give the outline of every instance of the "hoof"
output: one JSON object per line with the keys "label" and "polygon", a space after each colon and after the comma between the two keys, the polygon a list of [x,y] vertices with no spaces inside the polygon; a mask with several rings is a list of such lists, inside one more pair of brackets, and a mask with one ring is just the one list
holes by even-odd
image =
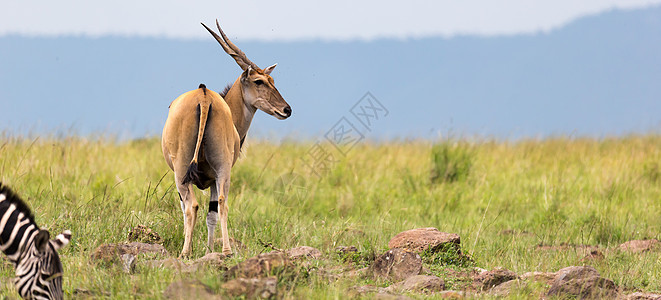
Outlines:
{"label": "hoof", "polygon": [[189,259],[190,257],[190,253],[181,253],[178,258],[179,259]]}
{"label": "hoof", "polygon": [[232,249],[223,249],[222,254],[228,257],[231,257],[233,253],[231,250]]}

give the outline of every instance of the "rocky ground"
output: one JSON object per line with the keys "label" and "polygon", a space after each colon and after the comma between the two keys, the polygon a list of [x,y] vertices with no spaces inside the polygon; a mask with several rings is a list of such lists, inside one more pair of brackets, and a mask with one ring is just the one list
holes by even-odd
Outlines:
{"label": "rocky ground", "polygon": [[[388,244],[389,250],[368,262],[369,267],[353,268],[350,261],[357,249],[351,246],[339,247],[331,254],[346,258],[347,266],[340,268],[310,268],[312,261],[329,259],[320,250],[306,246],[287,249],[279,249],[251,257],[230,267],[226,263],[226,257],[219,253],[211,253],[192,261],[180,260],[171,256],[160,244],[152,243],[161,240],[157,233],[143,226],[138,226],[129,234],[129,243],[100,245],[91,256],[92,260],[99,264],[118,265],[127,273],[139,272],[144,268],[172,268],[183,273],[193,272],[204,266],[219,268],[225,273],[220,292],[215,292],[199,280],[187,279],[172,282],[163,293],[163,297],[169,299],[216,299],[226,297],[244,297],[250,299],[278,298],[283,281],[299,276],[302,271],[332,281],[348,278],[363,278],[389,285],[358,285],[347,288],[347,295],[380,299],[408,299],[412,297],[434,295],[439,297],[456,299],[491,296],[523,295],[530,298],[546,298],[551,297],[589,299],[652,299],[661,300],[661,294],[622,290],[610,279],[602,277],[598,271],[589,264],[595,260],[603,260],[611,251],[625,251],[636,253],[651,251],[661,251],[661,243],[657,240],[635,240],[624,243],[615,249],[602,249],[598,247],[578,245],[537,246],[543,250],[584,249],[586,254],[582,265],[568,266],[554,272],[538,272],[534,270],[520,274],[504,269],[485,270],[476,267],[456,268],[445,266],[443,262],[470,262],[471,258],[461,252],[460,235],[441,232],[435,228],[420,228],[402,232],[393,237]],[[430,270],[423,257],[433,257],[432,264],[434,271]],[[94,293],[80,290],[76,295],[81,296]],[[536,291],[531,294],[521,294],[530,291]],[[242,246],[236,240],[235,245]]]}

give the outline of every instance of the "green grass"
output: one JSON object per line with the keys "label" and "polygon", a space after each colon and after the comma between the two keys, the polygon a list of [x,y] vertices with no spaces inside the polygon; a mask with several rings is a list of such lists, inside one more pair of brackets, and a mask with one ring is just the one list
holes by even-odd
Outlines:
{"label": "green grass", "polygon": [[[487,269],[502,267],[521,274],[530,271],[553,272],[567,266],[581,264],[581,251],[537,250],[538,245],[592,245],[601,247],[607,259],[592,264],[602,274],[626,290],[661,292],[661,252],[631,254],[614,251],[620,243],[633,239],[661,238],[661,135],[598,139],[555,138],[514,142],[482,141],[442,141],[435,146],[425,141],[358,145],[318,179],[302,161],[314,143],[292,143],[276,144],[249,140],[243,155],[231,172],[229,234],[247,247],[226,262],[229,266],[267,250],[262,242],[284,249],[305,244],[320,249],[327,257],[279,284],[280,294],[286,298],[338,299],[347,297],[351,286],[369,284],[384,286],[390,283],[359,278],[330,281],[312,271],[359,268],[368,265],[375,256],[384,252],[391,237],[404,230],[422,227],[433,227],[461,235],[462,249],[472,260],[445,255],[424,257],[425,267],[448,281],[450,287],[460,288],[466,283],[447,276],[454,269],[461,271],[475,266]],[[39,225],[56,233],[68,228],[75,234],[72,243],[61,252],[65,270],[64,287],[66,296],[72,297],[75,290],[80,289],[115,298],[159,298],[170,283],[179,278],[197,277],[218,292],[223,280],[223,271],[207,268],[190,275],[167,269],[144,269],[133,275],[124,274],[119,268],[90,263],[90,254],[99,244],[125,242],[130,229],[140,224],[149,226],[163,238],[163,244],[175,257],[180,252],[183,241],[183,220],[173,182],[173,175],[162,158],[159,138],[120,142],[107,138],[83,138],[73,137],[26,139],[0,135],[0,180],[14,188],[32,207]],[[205,253],[207,196],[196,192],[201,208],[193,241],[193,258],[201,257]],[[360,252],[347,258],[334,254],[335,247],[355,245]],[[13,267],[5,262],[0,267],[1,282],[8,283],[13,275]],[[529,286],[512,297],[524,297],[539,292],[543,287]],[[5,284],[0,296],[18,297],[13,287]],[[458,175],[448,177],[442,166],[453,166]],[[506,230],[521,234],[503,234]]]}

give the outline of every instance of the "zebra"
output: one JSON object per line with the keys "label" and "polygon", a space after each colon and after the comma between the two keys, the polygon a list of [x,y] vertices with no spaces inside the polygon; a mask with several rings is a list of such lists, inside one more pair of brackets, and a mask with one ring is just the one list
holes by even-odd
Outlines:
{"label": "zebra", "polygon": [[35,222],[34,217],[27,204],[9,188],[0,182],[0,249],[15,266],[15,272],[16,276],[14,280],[20,296],[26,299],[63,299],[62,282],[63,268],[57,250],[67,245],[71,239],[71,233],[68,229],[57,235],[54,240],[50,240],[50,233],[46,230],[41,230]]}

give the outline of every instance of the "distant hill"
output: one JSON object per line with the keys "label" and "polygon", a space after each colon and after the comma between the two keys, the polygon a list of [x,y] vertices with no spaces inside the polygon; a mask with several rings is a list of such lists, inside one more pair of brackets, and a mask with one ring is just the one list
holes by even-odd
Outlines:
{"label": "distant hill", "polygon": [[[520,36],[433,38],[406,40],[378,40],[370,42],[323,42],[317,41],[270,43],[234,40],[260,66],[279,63],[273,74],[281,93],[293,108],[293,117],[286,121],[278,121],[262,113],[255,118],[251,131],[255,136],[320,136],[344,116],[350,117],[350,108],[369,90],[388,110],[390,114],[364,133],[370,138],[415,137],[436,137],[440,134],[495,136],[501,138],[558,135],[582,135],[599,136],[661,130],[661,6],[639,10],[617,10],[580,19],[554,32]],[[240,70],[211,37],[205,41],[191,41],[114,37],[92,38],[82,37],[36,38],[10,36],[0,38],[0,131],[41,133],[74,132],[85,134],[96,132],[116,133],[128,137],[159,135],[170,103],[175,97],[204,83],[210,88],[220,90],[240,74]]]}

